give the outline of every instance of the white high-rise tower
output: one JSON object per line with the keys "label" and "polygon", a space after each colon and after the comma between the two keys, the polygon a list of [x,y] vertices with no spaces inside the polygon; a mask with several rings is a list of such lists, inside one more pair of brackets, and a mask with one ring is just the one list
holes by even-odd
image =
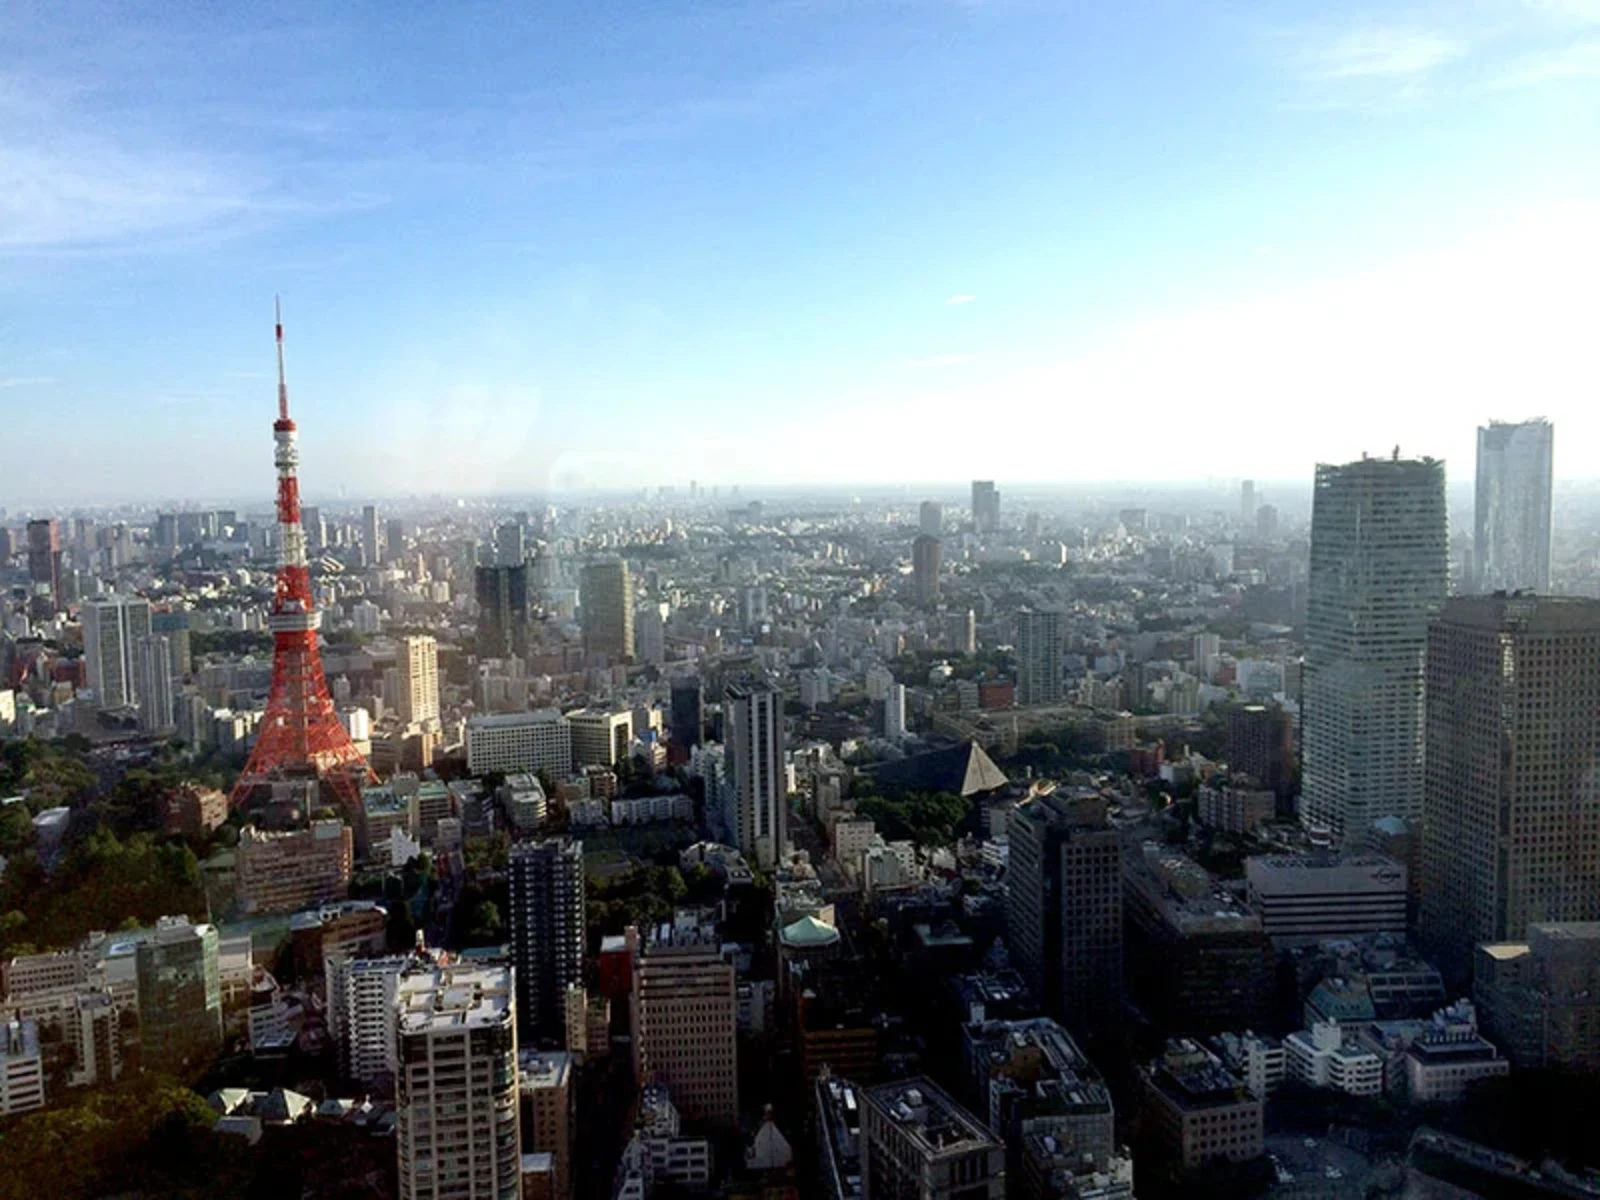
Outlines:
{"label": "white high-rise tower", "polygon": [[1544,595],[1550,587],[1553,427],[1543,419],[1520,423],[1493,422],[1478,429],[1474,543],[1475,587],[1481,592],[1529,590]]}

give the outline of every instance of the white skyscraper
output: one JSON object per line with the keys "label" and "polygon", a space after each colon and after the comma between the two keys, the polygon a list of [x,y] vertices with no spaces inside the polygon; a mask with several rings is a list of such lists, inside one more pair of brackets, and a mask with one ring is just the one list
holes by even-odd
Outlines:
{"label": "white skyscraper", "polygon": [[498,966],[422,965],[401,975],[396,996],[397,1144],[401,1200],[517,1200],[520,1192],[520,1167],[517,1044],[511,968]]}
{"label": "white skyscraper", "polygon": [[437,643],[434,637],[427,635],[414,635],[401,638],[399,650],[399,707],[401,719],[409,725],[438,723],[440,716]]}
{"label": "white skyscraper", "polygon": [[906,737],[906,722],[905,709],[906,687],[902,684],[894,682],[889,685],[885,699],[884,734],[889,741],[899,742]]}
{"label": "white skyscraper", "polygon": [[1362,844],[1374,820],[1388,816],[1420,820],[1423,800],[1424,664],[1429,622],[1443,604],[1448,590],[1448,553],[1444,463],[1433,459],[1403,460],[1396,457],[1317,467],[1314,495],[1304,675],[1302,819],[1308,828],[1348,845]]}
{"label": "white skyscraper", "polygon": [[397,994],[402,973],[413,961],[411,955],[395,955],[376,958],[331,957],[325,964],[326,988],[330,1030],[337,1040],[342,1074],[372,1088],[385,1092],[393,1087],[395,1076]]}
{"label": "white skyscraper", "polygon": [[1542,594],[1549,593],[1550,579],[1553,446],[1553,426],[1541,419],[1520,423],[1493,422],[1478,429],[1474,551],[1476,579],[1470,582],[1481,592],[1529,590]]}
{"label": "white skyscraper", "polygon": [[140,598],[106,595],[84,602],[80,614],[82,624],[87,682],[101,708],[116,708],[138,704],[136,642],[151,633],[151,608],[148,601]]}
{"label": "white skyscraper", "polygon": [[175,696],[174,679],[175,671],[169,637],[158,634],[148,634],[135,642],[135,680],[141,726],[147,731],[161,733],[175,728]]}
{"label": "white skyscraper", "polygon": [[734,821],[740,850],[755,864],[763,869],[772,867],[787,850],[787,791],[784,765],[783,694],[767,679],[749,678],[728,685],[724,698],[728,768],[734,803]]}

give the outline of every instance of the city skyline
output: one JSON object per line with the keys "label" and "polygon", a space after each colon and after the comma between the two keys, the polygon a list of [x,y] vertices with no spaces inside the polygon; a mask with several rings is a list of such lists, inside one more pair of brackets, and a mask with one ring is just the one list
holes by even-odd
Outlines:
{"label": "city skyline", "polygon": [[[1087,481],[1209,473],[1309,479],[1314,464],[1402,447],[1469,467],[1476,424],[1546,415],[1574,448],[1595,440],[1581,290],[1600,262],[1600,178],[1567,148],[1595,142],[1593,6],[1496,2],[1451,12],[1414,4],[1334,17],[1305,6],[1274,12],[1061,13],[1033,4],[828,5],[698,5],[656,13],[418,14],[401,23],[370,7],[332,15],[49,9],[9,17],[0,107],[14,136],[0,160],[0,391],[14,437],[53,451],[12,461],[3,504],[166,498],[179,461],[191,494],[258,494],[271,484],[250,432],[271,395],[265,304],[283,291],[308,475],[362,495],[544,492],[631,484],[894,480],[912,474],[1005,478],[1018,426],[1059,428],[1066,448],[1116,444],[1125,412],[1173,433],[1134,456],[1067,450],[1044,476]],[[694,417],[668,462],[648,432]],[[1593,473],[1569,451],[1555,466],[1564,479]]]}

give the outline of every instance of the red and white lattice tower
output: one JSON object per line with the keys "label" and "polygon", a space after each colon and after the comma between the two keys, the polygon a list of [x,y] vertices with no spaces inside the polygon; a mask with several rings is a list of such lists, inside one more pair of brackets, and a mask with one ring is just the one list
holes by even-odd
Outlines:
{"label": "red and white lattice tower", "polygon": [[274,660],[270,692],[253,751],[230,797],[233,806],[244,802],[256,788],[284,780],[319,779],[331,786],[348,807],[358,805],[362,785],[373,777],[369,766],[339,719],[326,684],[318,640],[320,620],[312,592],[298,492],[296,426],[289,416],[280,310],[276,322],[278,370],[278,417],[274,424],[275,460],[278,475],[277,512],[281,557],[269,619],[274,639]]}

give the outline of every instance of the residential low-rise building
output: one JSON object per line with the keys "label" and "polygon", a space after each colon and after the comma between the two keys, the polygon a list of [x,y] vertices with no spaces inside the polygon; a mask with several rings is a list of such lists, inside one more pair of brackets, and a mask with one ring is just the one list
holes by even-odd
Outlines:
{"label": "residential low-rise building", "polygon": [[353,864],[353,841],[350,828],[338,819],[313,820],[307,829],[272,833],[247,825],[241,831],[236,853],[237,894],[241,910],[248,915],[275,912],[289,912],[345,897],[348,891]]}
{"label": "residential low-rise building", "polygon": [[1407,1093],[1411,1103],[1418,1105],[1452,1103],[1460,1099],[1468,1086],[1477,1080],[1509,1074],[1511,1064],[1479,1033],[1476,1012],[1470,1001],[1461,1000],[1435,1014],[1427,1030],[1412,1043],[1406,1054]]}
{"label": "residential low-rise building", "polygon": [[1320,1022],[1310,1029],[1290,1034],[1283,1040],[1288,1076],[1311,1087],[1332,1089],[1354,1096],[1378,1096],[1384,1091],[1384,1068],[1380,1056],[1334,1022]]}

